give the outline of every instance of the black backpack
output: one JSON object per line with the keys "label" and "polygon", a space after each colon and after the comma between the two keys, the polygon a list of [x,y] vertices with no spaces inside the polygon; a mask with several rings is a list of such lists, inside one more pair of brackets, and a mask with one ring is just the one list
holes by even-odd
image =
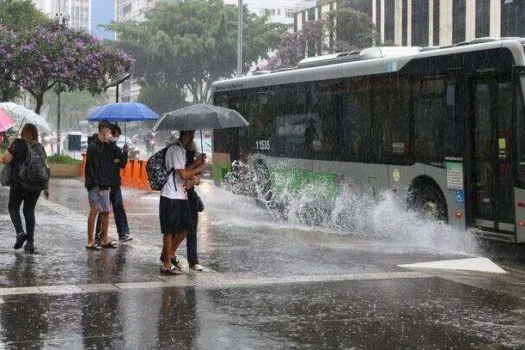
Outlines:
{"label": "black backpack", "polygon": [[179,142],[175,142],[177,143],[172,144],[157,152],[147,160],[146,169],[148,176],[148,181],[152,190],[157,191],[161,191],[164,186],[168,180],[170,175],[174,173],[174,169],[166,169],[166,164],[165,160],[166,154],[169,148],[174,145],[178,145],[182,147]]}
{"label": "black backpack", "polygon": [[26,142],[27,148],[26,157],[20,168],[19,175],[22,187],[31,191],[42,191],[48,184],[50,177],[50,171],[46,163],[46,154],[42,145],[37,142]]}

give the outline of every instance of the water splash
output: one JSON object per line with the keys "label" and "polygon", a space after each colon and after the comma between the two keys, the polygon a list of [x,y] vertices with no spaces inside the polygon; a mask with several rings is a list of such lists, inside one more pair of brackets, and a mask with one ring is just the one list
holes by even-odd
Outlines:
{"label": "water splash", "polygon": [[297,191],[291,190],[290,179],[283,178],[275,179],[279,185],[279,189],[260,190],[265,187],[257,183],[257,178],[246,164],[237,162],[233,166],[241,172],[226,178],[224,188],[234,194],[254,197],[259,206],[271,210],[267,215],[273,215],[272,220],[281,220],[292,228],[320,229],[333,231],[334,233],[364,239],[377,240],[391,244],[411,247],[415,250],[420,248],[439,253],[452,253],[477,254],[478,248],[473,235],[468,231],[425,217],[418,213],[406,210],[405,199],[389,191],[378,192],[375,196],[358,188],[342,187],[335,197],[330,198],[329,189],[325,183],[313,181]]}

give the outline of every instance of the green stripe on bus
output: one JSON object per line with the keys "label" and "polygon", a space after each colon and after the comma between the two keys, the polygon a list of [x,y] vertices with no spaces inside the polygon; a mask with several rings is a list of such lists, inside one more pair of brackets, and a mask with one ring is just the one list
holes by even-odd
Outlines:
{"label": "green stripe on bus", "polygon": [[337,197],[338,191],[338,186],[337,175],[333,173],[323,172],[317,172],[304,170],[284,168],[271,168],[269,169],[272,186],[276,191],[288,191],[292,193],[296,193],[310,185],[325,186],[326,190],[325,192],[328,198],[333,198]]}

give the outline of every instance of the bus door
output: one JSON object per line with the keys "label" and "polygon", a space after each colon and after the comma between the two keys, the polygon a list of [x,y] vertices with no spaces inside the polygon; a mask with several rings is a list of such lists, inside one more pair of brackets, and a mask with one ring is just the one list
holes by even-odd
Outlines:
{"label": "bus door", "polygon": [[514,222],[512,169],[511,164],[512,138],[512,86],[510,78],[506,80],[499,77],[495,79],[475,79],[471,81],[470,91],[471,97],[470,109],[471,111],[467,126],[467,130],[470,147],[467,147],[467,156],[471,161],[466,167],[466,180],[469,209],[468,222],[471,226],[513,233],[515,229]]}

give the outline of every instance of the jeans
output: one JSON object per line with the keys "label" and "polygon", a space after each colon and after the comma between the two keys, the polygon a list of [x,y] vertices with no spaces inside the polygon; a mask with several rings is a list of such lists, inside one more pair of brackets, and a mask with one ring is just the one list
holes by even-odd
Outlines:
{"label": "jeans", "polygon": [[192,228],[190,233],[188,234],[186,243],[187,247],[187,258],[190,265],[198,264],[197,247],[197,235],[198,217],[199,213],[198,213],[197,209],[190,205],[190,213]]}
{"label": "jeans", "polygon": [[22,188],[22,186],[18,183],[11,183],[9,197],[8,208],[11,220],[15,228],[17,234],[24,233],[24,230],[20,213],[20,208],[23,201],[23,212],[26,226],[27,242],[34,243],[35,215],[35,207],[40,195],[40,191],[28,191]]}
{"label": "jeans", "polygon": [[[121,238],[129,234],[129,228],[126,213],[124,208],[122,195],[120,187],[110,188],[110,202],[113,208],[114,218],[119,238]],[[101,221],[100,214],[97,219],[96,228],[95,232],[98,237],[100,235]]]}

